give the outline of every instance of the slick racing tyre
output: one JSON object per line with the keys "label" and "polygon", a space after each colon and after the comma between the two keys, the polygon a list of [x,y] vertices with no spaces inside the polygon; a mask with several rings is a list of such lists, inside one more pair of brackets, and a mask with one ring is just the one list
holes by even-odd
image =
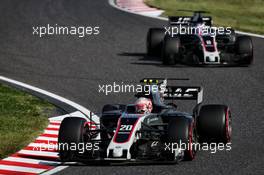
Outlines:
{"label": "slick racing tyre", "polygon": [[174,37],[166,36],[164,40],[162,51],[162,56],[163,64],[166,65],[173,65],[177,63],[180,59],[180,39],[178,37]]}
{"label": "slick racing tyre", "polygon": [[[169,124],[168,125],[168,139],[169,143],[177,143],[177,146],[182,148],[183,150],[184,148],[184,155],[183,159],[186,160],[192,160],[195,158],[196,152],[197,151],[195,145],[196,143],[197,145],[197,137],[196,130],[194,125],[194,121],[190,122],[190,120],[184,117],[175,117],[175,119],[170,120]],[[173,154],[170,156],[174,156]]]}
{"label": "slick racing tyre", "polygon": [[235,44],[235,51],[237,55],[238,55],[240,59],[239,59],[238,63],[242,65],[250,65],[253,61],[253,44],[251,38],[248,36],[238,36],[236,41]]}
{"label": "slick racing tyre", "polygon": [[211,142],[213,141],[219,143],[226,143],[230,142],[231,136],[232,127],[231,126],[231,113],[228,107],[224,105],[205,105],[201,107],[197,120],[197,127],[199,135],[199,138],[201,142],[205,141],[206,142]]}
{"label": "slick racing tyre", "polygon": [[164,40],[165,32],[163,28],[150,28],[147,35],[147,54],[150,56],[161,56],[161,52],[163,40]]}
{"label": "slick racing tyre", "polygon": [[58,139],[59,147],[59,156],[61,161],[65,162],[72,161],[76,152],[78,152],[78,150],[70,150],[71,143],[72,144],[76,144],[75,146],[78,144],[83,142],[84,125],[86,121],[85,119],[77,117],[66,117],[62,122],[60,126]]}

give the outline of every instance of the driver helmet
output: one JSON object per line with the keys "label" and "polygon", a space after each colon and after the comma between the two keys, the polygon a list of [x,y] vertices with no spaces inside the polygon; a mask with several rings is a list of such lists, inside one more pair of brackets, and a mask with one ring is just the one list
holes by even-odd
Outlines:
{"label": "driver helmet", "polygon": [[135,105],[136,113],[143,114],[147,113],[151,113],[151,112],[153,108],[151,100],[149,98],[141,97],[137,99],[135,103]]}

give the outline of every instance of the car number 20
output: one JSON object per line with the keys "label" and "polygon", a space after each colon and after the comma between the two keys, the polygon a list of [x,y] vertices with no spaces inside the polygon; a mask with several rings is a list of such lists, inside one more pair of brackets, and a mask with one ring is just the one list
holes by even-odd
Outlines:
{"label": "car number 20", "polygon": [[133,127],[133,125],[121,125],[120,127],[120,131],[131,131]]}

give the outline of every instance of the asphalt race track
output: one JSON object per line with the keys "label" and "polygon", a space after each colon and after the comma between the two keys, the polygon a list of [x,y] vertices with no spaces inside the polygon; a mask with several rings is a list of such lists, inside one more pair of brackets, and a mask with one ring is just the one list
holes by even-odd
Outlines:
{"label": "asphalt race track", "polygon": [[[249,67],[193,67],[181,66],[167,67],[162,65],[159,61],[151,60],[145,56],[145,37],[149,27],[165,25],[165,22],[145,17],[130,14],[115,9],[108,4],[107,0],[32,0],[0,0],[0,74],[44,89],[65,97],[78,103],[95,112],[100,112],[102,106],[107,103],[133,103],[133,94],[113,94],[108,96],[98,92],[98,85],[116,82],[135,82],[144,77],[168,77],[191,78],[188,84],[204,86],[204,97],[205,103],[224,103],[230,106],[233,114],[233,120],[232,151],[220,151],[214,154],[201,150],[193,162],[182,162],[178,165],[99,166],[72,166],[58,173],[63,174],[137,174],[151,175],[158,174],[215,174],[263,174],[264,134],[263,130],[264,94],[264,61],[263,57],[264,39],[253,38],[255,59],[253,65]],[[74,36],[46,36],[41,38],[33,34],[32,26],[39,26],[48,24],[56,24],[68,26],[100,26],[100,34],[96,36],[88,36],[81,38]]]}

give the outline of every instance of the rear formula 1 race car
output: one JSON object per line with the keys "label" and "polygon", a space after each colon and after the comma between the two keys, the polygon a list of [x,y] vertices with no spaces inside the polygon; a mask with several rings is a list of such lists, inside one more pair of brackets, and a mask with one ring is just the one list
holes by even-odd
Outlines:
{"label": "rear formula 1 race car", "polygon": [[238,65],[247,66],[251,64],[253,60],[253,46],[251,37],[247,36],[237,36],[231,27],[212,27],[212,18],[209,16],[202,16],[203,11],[194,11],[194,16],[179,16],[169,17],[169,26],[162,28],[150,28],[147,35],[147,51],[148,55],[161,57],[164,65],[173,65],[179,63],[193,65]]}
{"label": "rear formula 1 race car", "polygon": [[[197,144],[202,143],[216,143],[229,144],[231,137],[231,113],[229,107],[225,105],[219,104],[201,105],[203,92],[202,87],[170,86],[166,85],[169,80],[151,79],[145,79],[141,81],[147,83],[142,86],[148,86],[149,93],[138,93],[134,96],[138,99],[142,98],[150,100],[152,105],[151,112],[139,113],[135,104],[108,104],[103,107],[100,117],[100,123],[94,123],[91,126],[92,120],[78,117],[68,117],[63,120],[60,127],[58,140],[59,148],[59,156],[62,162],[74,161],[87,163],[96,161],[111,162],[138,162],[142,163],[159,162],[174,163],[183,160],[194,160],[197,150]],[[192,113],[179,112],[174,102],[166,104],[167,100],[197,100]],[[77,150],[73,150],[64,145],[79,145],[81,144],[88,148],[81,152]]]}

